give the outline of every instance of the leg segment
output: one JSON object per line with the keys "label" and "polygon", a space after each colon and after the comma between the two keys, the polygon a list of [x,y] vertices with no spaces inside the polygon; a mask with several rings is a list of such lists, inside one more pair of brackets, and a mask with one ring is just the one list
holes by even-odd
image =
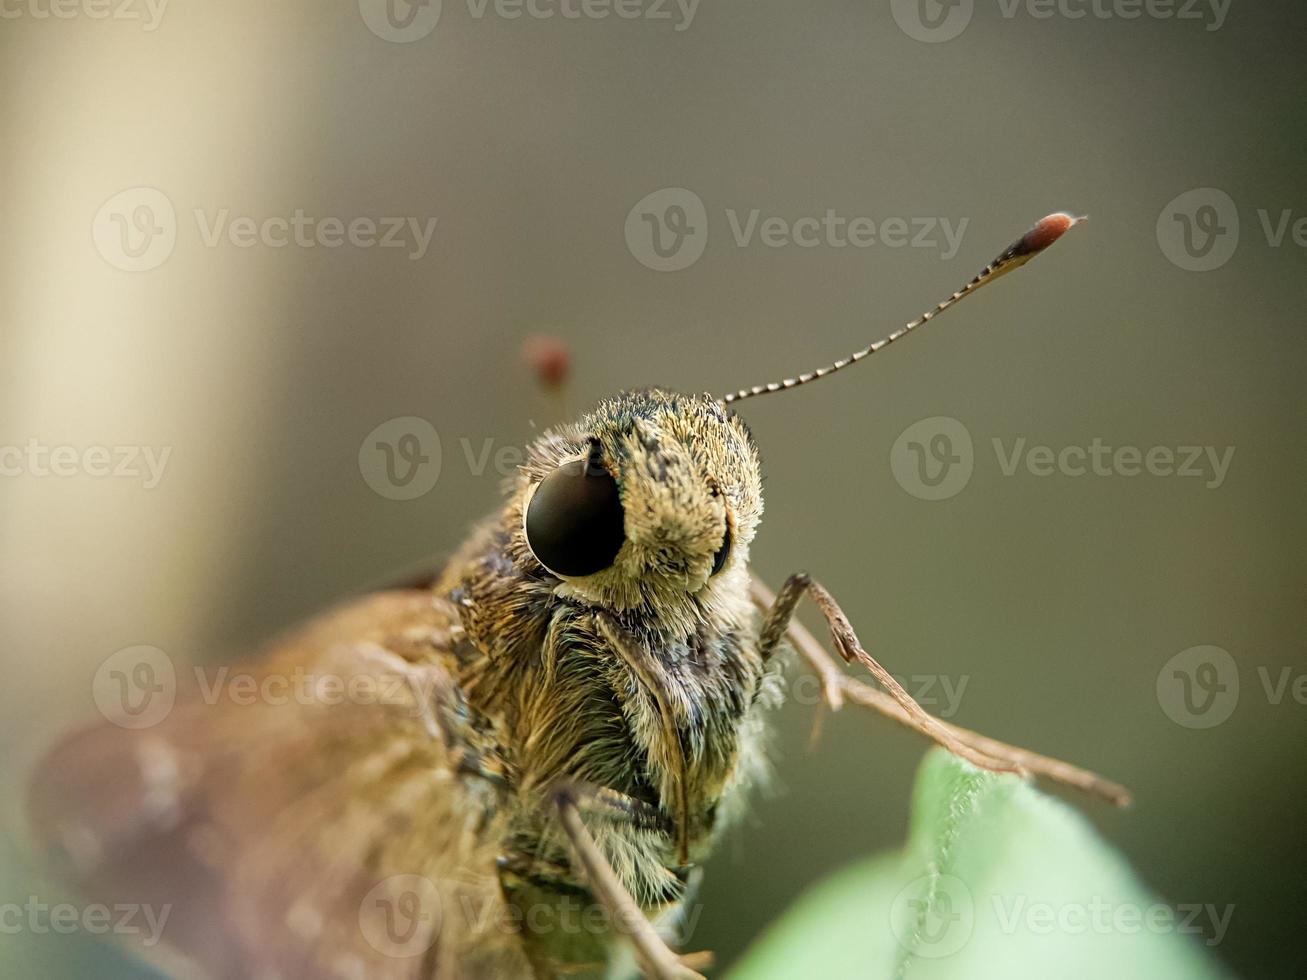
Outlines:
{"label": "leg segment", "polygon": [[581,805],[616,814],[622,812],[623,807],[616,807],[612,799],[592,797],[581,784],[565,783],[553,789],[561,823],[594,894],[609,912],[620,931],[629,937],[647,975],[658,980],[705,980],[700,974],[686,964],[687,959],[697,963],[704,961],[704,954],[682,958],[669,948],[620,881],[594,840],[581,817]]}
{"label": "leg segment", "polygon": [[[1131,796],[1125,788],[1098,775],[1065,762],[1012,746],[938,719],[925,712],[861,646],[849,622],[829,592],[804,574],[791,575],[776,596],[755,576],[751,588],[755,604],[765,611],[759,650],[765,659],[774,655],[782,637],[787,634],[800,654],[820,676],[826,701],[832,709],[838,709],[846,699],[878,711],[906,727],[919,732],[983,769],[1037,774],[1103,798],[1120,807],[1128,804]],[[833,642],[846,662],[859,661],[886,687],[884,692],[847,676],[793,613],[804,593],[811,595],[829,624]]]}

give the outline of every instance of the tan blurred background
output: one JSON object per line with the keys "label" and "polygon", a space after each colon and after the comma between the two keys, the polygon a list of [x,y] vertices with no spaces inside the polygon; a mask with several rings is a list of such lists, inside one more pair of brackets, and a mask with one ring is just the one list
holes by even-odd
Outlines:
{"label": "tan blurred background", "polygon": [[[0,447],[172,447],[160,478],[42,474],[12,451],[0,487],[3,791],[12,828],[19,774],[60,727],[92,717],[95,668],[118,648],[148,643],[183,661],[232,657],[275,629],[457,543],[469,522],[496,506],[499,476],[467,464],[464,448],[520,446],[557,411],[531,387],[516,353],[528,333],[554,331],[575,350],[574,408],[620,388],[650,383],[719,392],[817,366],[893,328],[963,282],[1036,217],[1063,208],[1093,217],[1033,266],[850,375],[743,407],[764,452],[768,508],[754,562],[771,581],[804,567],[833,589],[870,648],[895,672],[967,684],[953,720],[1111,773],[1137,792],[1131,811],[1075,801],[1167,900],[1236,906],[1218,956],[1245,977],[1294,976],[1300,961],[1307,708],[1292,695],[1304,658],[1304,306],[1303,162],[1307,139],[1300,5],[1240,0],[1165,19],[1107,0],[1083,19],[987,0],[950,7],[882,2],[706,2],[659,19],[509,17],[461,0],[415,8],[407,33],[371,1],[128,5],[122,17],[50,16],[49,0],[21,0],[0,21]],[[778,781],[709,866],[696,945],[728,962],[810,882],[847,861],[900,843],[920,741],[851,710],[829,722],[818,750],[806,752],[812,707],[791,704],[778,718]],[[1235,448],[1223,478],[1005,473],[1000,456],[1024,445]],[[425,254],[408,225],[403,248],[205,244],[206,229],[226,208],[227,216],[438,219]],[[403,415],[427,418],[440,435],[444,462],[432,491],[407,502],[373,492],[360,469],[359,446],[376,426]],[[1228,650],[1241,688],[1225,722],[1200,730],[1175,721],[1170,658],[1200,644]],[[0,936],[5,975],[139,977],[149,974],[84,937]],[[974,443],[970,482],[943,501],[913,494],[907,426],[940,415],[959,421]],[[629,211],[660,188],[686,188],[704,203],[686,268],[661,273]],[[870,217],[891,239],[862,247],[738,244],[732,227],[757,217]],[[0,866],[0,903],[39,894],[11,841]],[[965,229],[954,255],[938,225],[918,245],[894,243],[889,217]]]}

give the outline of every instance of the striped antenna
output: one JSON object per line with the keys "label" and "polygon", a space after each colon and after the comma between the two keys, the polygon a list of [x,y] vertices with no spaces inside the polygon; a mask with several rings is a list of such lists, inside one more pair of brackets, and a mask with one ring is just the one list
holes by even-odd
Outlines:
{"label": "striped antenna", "polygon": [[794,388],[830,375],[847,366],[862,360],[927,322],[978,289],[1026,263],[1058,239],[1070,228],[1087,219],[1059,211],[1042,218],[1019,239],[1006,249],[967,284],[918,318],[865,348],[827,366],[792,378],[740,390],[723,396],[721,401],[724,405],[755,396]]}

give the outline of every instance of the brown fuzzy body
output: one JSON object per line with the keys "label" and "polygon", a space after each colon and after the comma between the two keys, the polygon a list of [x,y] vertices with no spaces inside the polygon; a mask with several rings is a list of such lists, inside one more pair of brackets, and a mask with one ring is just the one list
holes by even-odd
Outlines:
{"label": "brown fuzzy body", "polygon": [[[763,508],[757,455],[746,428],[712,399],[650,390],[620,396],[577,423],[548,432],[534,444],[498,515],[477,528],[428,589],[376,594],[332,612],[278,643],[255,670],[263,677],[297,670],[394,681],[401,694],[383,704],[213,705],[192,703],[149,732],[100,727],[61,745],[37,779],[33,800],[34,827],[90,891],[119,901],[169,901],[176,909],[164,941],[187,958],[155,957],[177,975],[296,977],[600,976],[611,971],[615,933],[601,917],[579,914],[579,929],[558,924],[594,901],[559,829],[551,791],[562,782],[597,787],[640,805],[638,820],[589,811],[586,822],[613,870],[648,915],[667,921],[684,898],[692,865],[704,859],[744,789],[762,773],[763,712],[780,699],[776,672],[759,654],[757,616],[749,596],[748,550]],[[610,568],[578,579],[554,575],[536,560],[523,532],[523,515],[533,489],[560,464],[599,453],[621,491],[626,540]],[[426,946],[403,957],[377,948],[360,924],[373,888],[395,875],[418,875],[440,891]],[[730,551],[715,571],[715,552]]]}

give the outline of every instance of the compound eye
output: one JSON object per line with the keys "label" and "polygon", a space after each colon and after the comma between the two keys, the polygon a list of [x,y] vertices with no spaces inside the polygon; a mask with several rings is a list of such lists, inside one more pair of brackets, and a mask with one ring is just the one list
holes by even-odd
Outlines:
{"label": "compound eye", "polygon": [[524,526],[527,543],[537,560],[555,575],[580,578],[611,566],[624,542],[624,515],[616,482],[592,453],[590,460],[577,460],[563,464],[538,485],[528,505]]}

